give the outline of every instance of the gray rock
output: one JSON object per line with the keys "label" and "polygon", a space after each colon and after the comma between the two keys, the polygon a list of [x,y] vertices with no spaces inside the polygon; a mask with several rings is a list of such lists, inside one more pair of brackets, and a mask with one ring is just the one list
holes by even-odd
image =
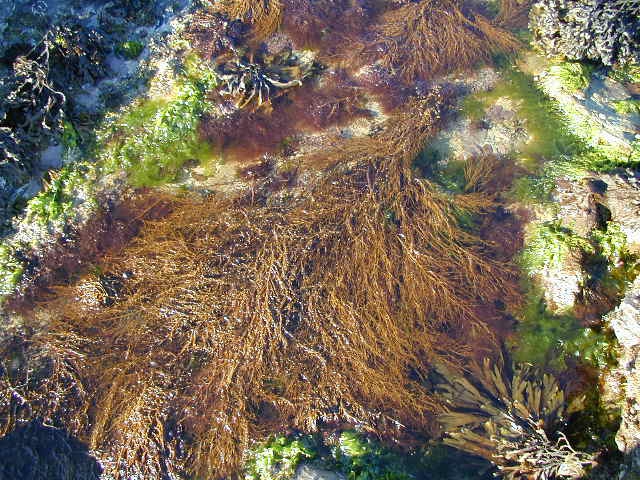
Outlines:
{"label": "gray rock", "polygon": [[574,306],[577,296],[580,291],[585,280],[585,274],[582,267],[582,260],[580,252],[572,252],[556,265],[548,265],[539,272],[539,281],[544,291],[544,296],[550,311],[559,313],[567,311]]}
{"label": "gray rock", "polygon": [[619,342],[622,346],[629,349],[640,345],[640,277],[638,277],[617,309],[608,315],[607,318],[614,331]]}
{"label": "gray rock", "polygon": [[42,151],[40,161],[40,166],[43,170],[58,169],[62,167],[63,163],[63,157],[64,147],[61,145],[51,145]]}
{"label": "gray rock", "polygon": [[619,307],[607,317],[622,347],[622,354],[619,360],[619,368],[617,373],[623,377],[619,383],[624,384],[624,393],[625,397],[622,403],[621,419],[621,425],[616,437],[616,442],[620,450],[627,455],[631,470],[636,471],[640,470],[640,278],[637,278],[630,289]]}
{"label": "gray rock", "polygon": [[626,234],[628,243],[631,249],[640,252],[640,178],[631,172],[612,175],[600,175],[600,177],[607,185],[607,205],[611,212],[612,220],[620,224],[622,232]]}
{"label": "gray rock", "polygon": [[304,464],[299,465],[294,476],[292,480],[346,480],[346,478],[343,474],[326,470],[321,469],[318,467],[303,463]]}

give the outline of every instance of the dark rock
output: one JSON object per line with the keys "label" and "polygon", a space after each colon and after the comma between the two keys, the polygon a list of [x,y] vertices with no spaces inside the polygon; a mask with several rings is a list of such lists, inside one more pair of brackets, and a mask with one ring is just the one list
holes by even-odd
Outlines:
{"label": "dark rock", "polygon": [[36,420],[20,426],[0,440],[0,480],[98,480],[102,469],[96,460],[90,455],[87,447],[76,439],[71,437],[64,431],[44,425]]}

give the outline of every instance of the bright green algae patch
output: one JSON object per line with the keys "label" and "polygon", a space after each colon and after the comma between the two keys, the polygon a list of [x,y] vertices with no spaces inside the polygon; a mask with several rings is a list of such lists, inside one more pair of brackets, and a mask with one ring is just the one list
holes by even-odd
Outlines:
{"label": "bright green algae patch", "polygon": [[125,41],[116,46],[116,53],[129,60],[134,59],[140,56],[145,47],[144,43],[134,40],[128,40],[130,41]]}
{"label": "bright green algae patch", "polygon": [[441,480],[477,480],[486,477],[478,473],[479,468],[489,466],[483,461],[473,461],[468,455],[446,446],[439,442],[431,444],[425,448],[407,453],[402,453],[391,450],[355,431],[345,431],[326,442],[316,435],[276,436],[258,445],[247,453],[243,472],[245,480],[282,480],[291,478],[301,463],[307,463],[319,469],[338,473],[350,480],[408,480],[420,478],[437,478]]}
{"label": "bright green algae patch", "polygon": [[45,189],[29,202],[26,209],[26,218],[30,221],[45,225],[51,222],[64,221],[73,216],[78,199],[80,190],[85,195],[85,201],[95,204],[95,200],[92,195],[92,185],[95,174],[95,169],[93,165],[85,163],[80,163],[63,167],[59,172],[51,173],[51,180]]}
{"label": "bright green algae patch", "polygon": [[632,99],[627,100],[619,100],[612,103],[614,109],[619,113],[623,115],[633,114],[640,115],[640,100]]}
{"label": "bright green algae patch", "polygon": [[311,437],[289,438],[282,436],[277,436],[258,446],[253,450],[248,453],[245,468],[244,476],[246,480],[280,480],[290,478],[294,473],[299,463],[304,459],[313,459],[316,455]]}
{"label": "bright green algae patch", "polygon": [[2,299],[7,295],[11,294],[17,285],[21,278],[24,270],[24,265],[16,258],[15,254],[9,246],[5,245],[0,245],[0,305]]}
{"label": "bright green algae patch", "polygon": [[198,64],[192,59],[188,59],[185,66],[185,73],[177,83],[175,95],[169,99],[152,99],[141,102],[113,121],[99,134],[99,140],[103,145],[103,150],[100,154],[107,172],[123,169],[127,171],[129,182],[134,186],[155,186],[175,181],[181,169],[186,162],[192,160],[202,162],[210,158],[212,154],[210,146],[199,139],[197,129],[201,116],[210,108],[205,95],[217,85],[216,76],[210,68]]}
{"label": "bright green algae patch", "polygon": [[[626,236],[615,222],[608,222],[605,229],[594,229],[588,238],[582,237],[558,222],[551,222],[539,225],[519,257],[520,264],[527,276],[533,276],[543,268],[559,266],[569,254],[581,255],[588,278],[585,286],[602,292],[614,302],[623,297],[626,289],[640,272],[640,263],[637,255],[631,253],[628,248]],[[571,311],[559,313],[549,312],[542,290],[527,279],[524,289],[527,293],[524,307],[515,315],[519,318],[518,335],[512,346],[515,359],[520,362],[529,362],[549,366],[560,371],[566,367],[565,363],[570,357],[598,368],[604,368],[615,363],[616,340],[612,332],[605,326],[594,328],[585,327]]]}
{"label": "bright green algae patch", "polygon": [[580,62],[565,62],[556,65],[552,65],[548,70],[548,74],[558,81],[565,91],[573,93],[585,90],[589,86],[595,66]]}

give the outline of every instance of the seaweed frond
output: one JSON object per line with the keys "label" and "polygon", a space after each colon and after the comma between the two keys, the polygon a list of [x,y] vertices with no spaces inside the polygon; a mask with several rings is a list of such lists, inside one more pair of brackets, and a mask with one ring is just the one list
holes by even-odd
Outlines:
{"label": "seaweed frond", "polygon": [[460,215],[476,216],[496,208],[495,199],[479,185],[453,198],[413,172],[411,157],[440,126],[446,93],[436,88],[392,115],[385,129],[372,137],[348,139],[322,154],[328,168],[304,195],[287,203],[272,204],[251,199],[176,199],[171,216],[147,224],[139,237],[122,252],[104,260],[104,270],[123,279],[117,298],[97,311],[78,299],[78,285],[61,288],[49,305],[59,318],[53,331],[96,340],[84,350],[83,378],[99,411],[92,411],[89,436],[93,447],[115,460],[116,478],[132,472],[119,464],[142,465],[144,475],[155,478],[159,469],[171,470],[160,453],[176,449],[167,439],[173,421],[185,429],[187,467],[202,477],[217,478],[234,473],[248,445],[288,426],[306,432],[316,431],[320,424],[350,424],[400,442],[411,432],[431,433],[443,408],[425,382],[434,364],[444,365],[460,375],[469,357],[494,350],[497,339],[489,324],[504,315],[490,305],[509,303],[516,294],[516,271],[507,261],[499,260],[495,246],[460,226]]}
{"label": "seaweed frond", "polygon": [[490,21],[478,14],[463,12],[458,2],[451,0],[423,0],[419,2],[411,2],[381,15],[381,25],[377,28],[376,40],[366,49],[374,60],[379,56],[383,65],[397,72],[404,81],[409,83],[421,78],[429,78],[439,75],[466,69],[483,62],[490,62],[494,54],[506,52],[514,52],[520,44],[510,33],[494,25]]}
{"label": "seaweed frond", "polygon": [[523,29],[527,28],[529,20],[529,13],[533,0],[500,0],[499,11],[497,16],[494,21],[495,24],[503,28],[512,29]]}
{"label": "seaweed frond", "polygon": [[536,479],[555,478],[580,478],[585,472],[585,467],[592,465],[592,457],[585,453],[574,450],[565,435],[558,429],[563,421],[566,410],[565,396],[556,379],[549,374],[543,374],[529,365],[511,366],[505,365],[503,358],[499,357],[493,362],[487,358],[481,364],[473,363],[468,376],[453,376],[440,386],[452,409],[439,417],[446,435],[445,443],[462,450],[488,459],[496,465],[506,479],[518,479],[523,477]]}
{"label": "seaweed frond", "polygon": [[265,39],[278,30],[282,21],[283,7],[281,0],[223,0],[219,8],[232,19],[237,19],[251,25],[253,39],[258,42]]}

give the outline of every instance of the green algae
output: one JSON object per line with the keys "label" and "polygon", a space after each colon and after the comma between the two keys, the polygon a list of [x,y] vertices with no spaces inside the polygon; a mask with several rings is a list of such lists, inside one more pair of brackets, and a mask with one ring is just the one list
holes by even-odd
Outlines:
{"label": "green algae", "polygon": [[140,56],[145,47],[144,43],[134,40],[129,40],[120,43],[116,46],[115,51],[117,54],[123,57],[128,60],[136,59]]}
{"label": "green algae", "polygon": [[611,331],[605,328],[594,328],[586,327],[570,312],[554,313],[549,310],[540,287],[529,286],[524,306],[515,314],[519,321],[516,332],[516,337],[509,342],[515,362],[546,366],[558,371],[566,370],[569,359],[598,368],[614,365],[616,361],[615,351],[617,344]]}
{"label": "green algae", "polygon": [[612,79],[621,83],[640,83],[640,64],[626,64],[617,68],[613,68],[608,72],[608,76]]}
{"label": "green algae", "polygon": [[333,461],[338,470],[346,474],[348,480],[408,480],[412,478],[400,455],[382,447],[377,443],[354,431],[346,431],[341,434],[336,445],[332,450]]}
{"label": "green algae", "polygon": [[303,460],[313,459],[317,455],[314,449],[314,439],[308,436],[292,437],[286,437],[281,435],[272,438],[248,452],[244,470],[244,479],[249,480],[280,480],[290,478],[294,473],[299,463]]}
{"label": "green algae", "polygon": [[71,150],[76,149],[80,147],[81,139],[80,135],[71,121],[63,120],[62,125],[61,142],[63,146],[66,150]]}
{"label": "green algae", "polygon": [[[609,221],[603,229],[594,229],[587,238],[576,235],[573,231],[557,222],[546,223],[538,227],[532,238],[521,252],[520,263],[525,273],[532,275],[546,267],[559,267],[571,252],[581,255],[587,277],[584,287],[594,291],[599,291],[609,299],[612,307],[620,301],[629,286],[640,272],[639,257],[629,251],[626,236],[617,223]],[[549,310],[540,287],[525,279],[523,289],[527,292],[524,306],[515,314],[519,321],[516,338],[512,342],[514,357],[517,361],[551,366],[559,370],[566,368],[566,363],[569,359],[602,369],[616,364],[617,341],[613,332],[606,324],[586,328],[571,311],[556,313]]]}
{"label": "green algae", "polygon": [[520,265],[530,276],[548,267],[552,268],[560,266],[571,253],[594,253],[594,249],[589,240],[576,234],[573,230],[563,225],[560,221],[556,220],[537,225],[534,230],[520,256]]}
{"label": "green algae", "polygon": [[564,62],[559,64],[553,65],[548,69],[548,75],[560,84],[561,88],[567,92],[572,93],[583,91],[589,86],[595,66],[593,65],[581,62]]}
{"label": "green algae", "polygon": [[618,305],[629,287],[640,273],[640,257],[629,249],[626,234],[621,230],[621,226],[615,222],[609,220],[603,229],[595,229],[590,236],[591,240],[595,247],[595,254],[586,258],[585,269],[588,275],[586,285],[591,291],[596,291],[609,300],[612,306]]}
{"label": "green algae", "polygon": [[270,480],[290,478],[300,463],[307,463],[322,470],[334,472],[344,475],[348,480],[407,480],[419,478],[437,478],[441,480],[475,480],[488,478],[489,475],[478,474],[479,469],[489,471],[489,464],[443,444],[439,441],[430,441],[424,448],[403,452],[396,452],[358,432],[350,430],[332,435],[325,442],[320,435],[307,435],[277,436],[257,446],[247,454],[243,472],[246,480]]}
{"label": "green algae", "polygon": [[408,468],[401,455],[384,448],[378,443],[354,431],[344,431],[330,445],[326,445],[319,437],[309,435],[277,436],[259,445],[247,454],[244,470],[245,480],[278,480],[291,478],[297,467],[302,461],[309,462],[322,469],[342,473],[350,480],[408,480],[413,477],[408,473]]}
{"label": "green algae", "polygon": [[[491,91],[476,93],[465,98],[461,104],[461,115],[473,121],[480,120],[488,107],[502,97],[513,99],[520,118],[525,120],[530,139],[516,154],[521,164],[529,173],[515,180],[510,196],[517,200],[544,203],[549,202],[551,193],[555,187],[558,178],[580,179],[590,172],[607,172],[619,167],[635,167],[640,165],[640,146],[637,141],[629,145],[628,149],[591,142],[596,133],[592,124],[588,122],[581,122],[582,127],[578,133],[569,124],[568,113],[561,108],[557,101],[549,97],[536,83],[533,77],[511,66],[503,71],[503,78]],[[582,89],[587,87],[593,66],[578,63],[555,65],[555,73],[569,90]]]}
{"label": "green algae", "polygon": [[0,245],[0,305],[5,297],[13,292],[15,288],[18,284],[24,272],[24,265],[16,257],[15,253],[11,247],[7,245]]}
{"label": "green algae", "polygon": [[624,115],[628,115],[633,114],[640,115],[640,100],[634,99],[629,99],[627,100],[620,100],[612,102],[613,107],[619,114]]}
{"label": "green algae", "polygon": [[531,140],[524,145],[519,153],[525,157],[530,156],[540,160],[548,161],[572,154],[580,149],[582,143],[578,137],[571,133],[556,102],[549,98],[535,83],[532,77],[515,68],[509,68],[503,72],[503,80],[497,84],[493,90],[473,95],[487,107],[503,96],[514,100],[519,114],[527,123],[527,127]]}
{"label": "green algae", "polygon": [[472,121],[477,121],[481,120],[485,113],[487,105],[486,106],[486,101],[482,100],[478,95],[469,95],[464,98],[461,102],[460,111],[463,117],[468,119]]}
{"label": "green algae", "polygon": [[128,173],[128,182],[134,186],[155,186],[175,181],[183,165],[189,161],[203,162],[212,157],[212,148],[205,142],[200,140],[197,129],[201,116],[211,107],[205,95],[217,85],[216,76],[210,68],[199,64],[189,57],[185,63],[184,73],[177,82],[175,94],[170,99],[152,99],[139,102],[120,116],[110,122],[99,134],[99,140],[103,146],[100,156],[103,160],[106,172],[113,172],[123,169]]}
{"label": "green algae", "polygon": [[[78,201],[78,193],[82,191],[87,195],[91,188],[91,182],[95,172],[93,165],[85,163],[81,163],[63,167],[59,172],[51,173],[51,180],[44,190],[37,195],[26,205],[26,217],[29,221],[36,222],[41,225],[45,226],[52,222],[65,221],[74,216]],[[89,195],[84,201],[96,202]]]}

